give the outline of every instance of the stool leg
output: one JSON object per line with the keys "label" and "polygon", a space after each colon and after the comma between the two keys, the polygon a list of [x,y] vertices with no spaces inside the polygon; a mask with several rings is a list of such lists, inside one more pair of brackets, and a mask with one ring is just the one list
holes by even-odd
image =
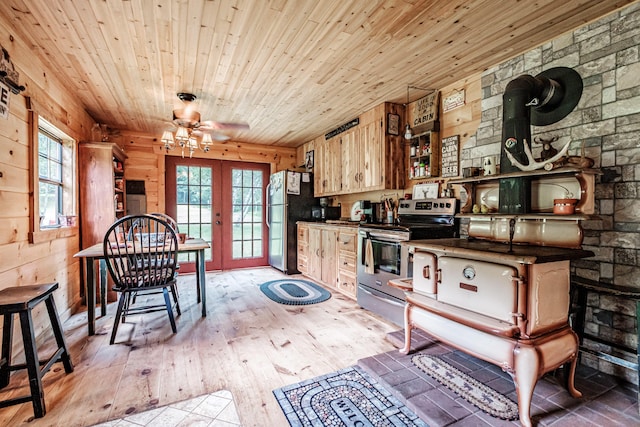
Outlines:
{"label": "stool leg", "polygon": [[44,416],[46,412],[39,362],[31,313],[31,309],[20,312],[20,320],[25,353],[26,364],[26,368],[28,372],[30,390],[34,413],[34,418],[40,418]]}
{"label": "stool leg", "polygon": [[12,348],[13,326],[13,313],[5,313],[3,317],[2,348],[2,352],[1,359],[3,363],[0,363],[0,388],[4,388],[9,384],[10,378],[10,368],[12,360]]}
{"label": "stool leg", "polygon": [[68,350],[63,332],[57,312],[53,295],[51,294],[45,301],[51,323],[58,348],[62,348],[63,352],[60,356],[60,358],[63,363],[66,373],[71,373],[74,369]]}

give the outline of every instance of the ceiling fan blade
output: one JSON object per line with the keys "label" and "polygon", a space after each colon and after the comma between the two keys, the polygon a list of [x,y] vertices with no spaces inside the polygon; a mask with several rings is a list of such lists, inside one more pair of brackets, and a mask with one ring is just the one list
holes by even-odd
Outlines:
{"label": "ceiling fan blade", "polygon": [[230,139],[230,136],[229,136],[225,134],[213,131],[211,131],[205,128],[201,127],[200,128],[194,129],[192,132],[193,135],[200,137],[202,137],[202,135],[206,133],[210,134],[213,140],[216,141],[226,141]]}
{"label": "ceiling fan blade", "polygon": [[217,130],[246,130],[250,129],[249,124],[241,122],[223,122],[211,121],[209,120],[201,122],[201,126],[205,126],[206,127]]}
{"label": "ceiling fan blade", "polygon": [[230,136],[220,133],[212,133],[212,136],[213,140],[218,141],[226,141],[230,139]]}

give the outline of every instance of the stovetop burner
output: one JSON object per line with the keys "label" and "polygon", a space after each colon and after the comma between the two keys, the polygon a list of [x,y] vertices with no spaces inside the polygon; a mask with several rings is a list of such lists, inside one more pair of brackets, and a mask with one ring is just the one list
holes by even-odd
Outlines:
{"label": "stovetop burner", "polygon": [[427,199],[401,200],[399,204],[398,213],[398,224],[390,224],[361,223],[360,228],[366,230],[382,230],[390,232],[395,232],[410,233],[410,239],[453,237],[458,236],[458,221],[454,218],[458,208],[458,201],[454,198],[440,198],[438,199]]}

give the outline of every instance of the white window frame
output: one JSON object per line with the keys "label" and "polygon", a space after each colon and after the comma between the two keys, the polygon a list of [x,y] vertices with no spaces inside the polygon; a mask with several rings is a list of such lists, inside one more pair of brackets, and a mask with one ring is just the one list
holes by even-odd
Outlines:
{"label": "white window frame", "polygon": [[[77,173],[77,142],[63,131],[32,109],[29,111],[30,133],[30,158],[31,162],[30,187],[30,226],[29,239],[31,243],[40,243],[77,234],[78,230],[77,203],[78,196]],[[70,220],[71,224],[64,224],[57,228],[45,227],[40,225],[39,192],[39,136],[41,129],[62,142],[62,185],[63,215],[76,218]]]}

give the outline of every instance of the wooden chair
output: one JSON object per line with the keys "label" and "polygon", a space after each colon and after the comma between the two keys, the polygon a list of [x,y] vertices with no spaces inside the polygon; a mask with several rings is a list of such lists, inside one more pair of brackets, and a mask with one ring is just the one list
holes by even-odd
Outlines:
{"label": "wooden chair", "polygon": [[[173,333],[177,332],[173,311],[174,304],[177,314],[181,315],[176,289],[177,247],[178,243],[175,231],[167,222],[153,215],[130,215],[120,219],[113,224],[106,233],[103,243],[107,268],[114,282],[113,290],[120,293],[110,344],[114,343],[119,324],[129,315],[166,310],[168,315]],[[138,304],[130,298],[140,293],[151,293],[161,291],[164,297],[164,304],[144,303]],[[169,293],[173,294],[173,305]]]}
{"label": "wooden chair", "polygon": [[[177,235],[180,234],[179,228],[178,224],[176,220],[170,216],[164,213],[159,213],[155,212],[157,213],[151,213],[150,215],[156,216],[164,220],[171,226],[172,226]],[[196,285],[197,302],[200,303],[201,301],[201,294],[200,287]],[[179,270],[179,264],[176,269]],[[184,243],[183,241],[180,242]]]}
{"label": "wooden chair", "polygon": [[150,213],[150,215],[155,216],[167,222],[174,230],[176,234],[179,234],[179,228],[176,220],[170,216],[164,213],[161,213],[157,212],[155,213]]}

